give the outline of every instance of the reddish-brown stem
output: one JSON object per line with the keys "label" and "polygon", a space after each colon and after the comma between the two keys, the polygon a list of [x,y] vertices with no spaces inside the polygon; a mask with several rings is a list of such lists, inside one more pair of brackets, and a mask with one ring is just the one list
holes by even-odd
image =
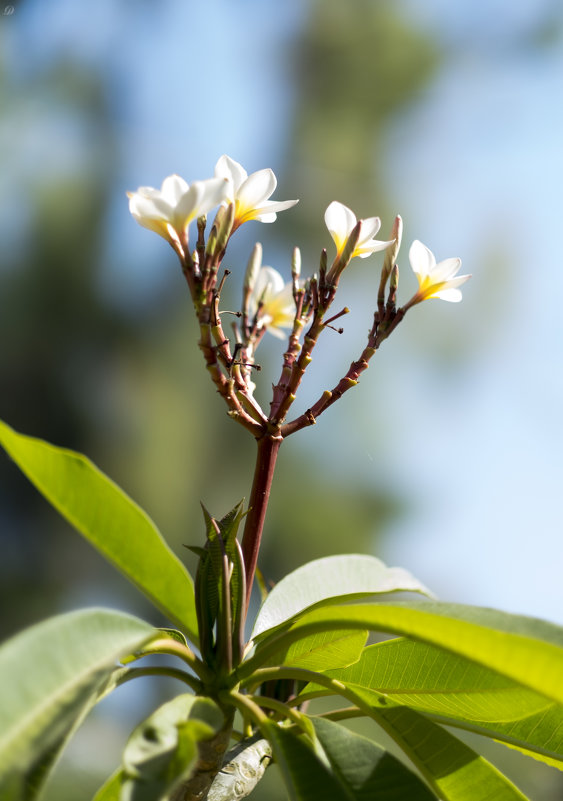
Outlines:
{"label": "reddish-brown stem", "polygon": [[277,432],[267,432],[256,441],[258,447],[253,482],[249,502],[249,510],[247,514],[242,541],[242,550],[246,576],[246,609],[248,609],[257,562],[261,539],[278,452],[283,438]]}
{"label": "reddish-brown stem", "polygon": [[331,391],[325,390],[317,402],[297,418],[282,426],[281,431],[282,437],[285,438],[307,426],[314,425],[318,417],[330,406],[342,397],[345,392],[358,384],[360,375],[368,368],[369,362],[381,344],[404,318],[405,312],[404,307],[395,312],[394,307],[390,307],[381,324],[380,311],[376,311],[373,325],[368,338],[368,343],[358,360],[352,363],[347,373]]}

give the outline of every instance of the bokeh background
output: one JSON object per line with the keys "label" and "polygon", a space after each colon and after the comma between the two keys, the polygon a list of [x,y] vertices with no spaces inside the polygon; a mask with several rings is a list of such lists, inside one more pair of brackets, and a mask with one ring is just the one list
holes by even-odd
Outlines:
{"label": "bokeh background", "polygon": [[[229,304],[238,302],[237,283],[255,240],[263,242],[266,262],[289,276],[290,250],[300,244],[307,272],[316,270],[320,248],[332,244],[323,223],[323,211],[333,198],[350,205],[360,217],[380,215],[384,235],[398,212],[405,221],[400,296],[404,303],[416,288],[407,257],[409,242],[418,237],[440,258],[462,256],[464,272],[473,273],[460,306],[432,300],[416,307],[376,357],[360,386],[282,449],[260,565],[272,582],[312,557],[361,550],[408,568],[443,598],[563,621],[562,539],[562,340],[561,189],[563,182],[563,10],[558,0],[477,0],[452,4],[446,0],[206,0],[98,0],[22,0],[0,8],[0,416],[20,430],[87,453],[150,513],[177,552],[190,561],[182,544],[202,541],[200,499],[218,516],[249,492],[255,444],[227,417],[202,368],[187,291],[171,248],[130,219],[125,193],[177,171],[189,181],[210,176],[218,156],[227,152],[250,171],[271,166],[280,179],[275,199],[302,199],[273,226],[248,223],[234,238],[228,259],[232,271]],[[6,458],[0,458],[0,637],[54,613],[91,604],[114,606],[161,621],[151,607],[52,511]],[[89,799],[104,774],[114,768],[127,733],[168,691],[149,683],[123,690],[90,719],[58,769],[45,801]],[[338,380],[362,349],[376,299],[380,258],[354,261],[343,281],[341,301],[351,308],[342,337],[325,335],[297,403],[300,410]],[[560,799],[563,789],[559,773],[498,748],[491,755],[537,800]],[[269,386],[279,372],[281,345],[273,339],[261,347],[260,397],[267,404]],[[274,772],[255,797],[283,799]]]}

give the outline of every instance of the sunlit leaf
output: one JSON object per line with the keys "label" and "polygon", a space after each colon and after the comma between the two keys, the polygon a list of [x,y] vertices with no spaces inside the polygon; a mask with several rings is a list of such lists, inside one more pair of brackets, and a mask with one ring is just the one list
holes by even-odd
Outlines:
{"label": "sunlit leaf", "polygon": [[559,703],[563,703],[563,628],[543,621],[480,608],[451,604],[412,601],[398,604],[381,603],[370,605],[336,606],[309,611],[285,630],[276,632],[259,643],[254,654],[237,671],[241,679],[245,679],[273,655],[290,647],[294,642],[318,632],[350,628],[365,629],[406,635],[421,641],[438,646],[497,672]]}
{"label": "sunlit leaf", "polygon": [[525,801],[526,797],[504,776],[486,760],[443,728],[410,708],[393,706],[379,708],[373,717],[398,744],[443,801],[476,801],[480,799],[494,799],[498,801]]}
{"label": "sunlit leaf", "polygon": [[368,635],[368,631],[338,630],[339,631],[321,632],[293,643],[285,653],[275,654],[270,660],[268,664],[276,664],[322,671],[335,667],[344,667],[352,664],[360,658]]}
{"label": "sunlit leaf", "polygon": [[256,639],[264,632],[294,618],[305,610],[324,604],[348,601],[362,597],[400,591],[409,591],[431,595],[426,588],[406,570],[396,567],[388,567],[376,557],[363,555],[349,554],[325,557],[308,563],[284,577],[273,589],[266,598],[260,609],[252,631],[251,639]]}
{"label": "sunlit leaf", "polygon": [[[432,716],[434,720],[481,734],[502,741],[539,759],[563,769],[563,708],[542,696],[495,672],[434,647],[404,639],[396,639],[365,648],[358,662],[348,667],[327,671],[325,675],[343,682],[367,702],[377,707],[382,693],[389,699]],[[311,684],[304,689],[303,698],[309,693],[325,692],[321,686]]]}
{"label": "sunlit leaf", "polygon": [[91,462],[85,456],[18,433],[0,421],[0,443],[22,471],[53,506],[168,617],[187,632],[197,643],[197,623],[192,579],[184,566],[167,545],[155,525],[141,508]]}
{"label": "sunlit leaf", "polygon": [[137,649],[154,635],[154,629],[147,623],[131,616],[107,610],[93,609],[57,616],[30,628],[10,639],[0,649],[0,798],[4,801],[31,799],[45,776],[45,768],[50,766],[51,758],[89,707],[113,670],[119,658]]}

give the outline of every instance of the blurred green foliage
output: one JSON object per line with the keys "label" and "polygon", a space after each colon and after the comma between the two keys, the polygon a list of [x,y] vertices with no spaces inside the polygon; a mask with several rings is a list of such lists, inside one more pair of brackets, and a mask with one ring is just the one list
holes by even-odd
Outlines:
{"label": "blurred green foliage", "polygon": [[[197,331],[180,270],[135,317],[107,301],[99,287],[107,234],[107,213],[123,142],[118,110],[109,102],[108,81],[120,80],[99,65],[86,68],[62,56],[58,63],[14,75],[0,58],[4,121],[13,121],[14,144],[0,153],[0,170],[9,168],[19,176],[26,211],[13,248],[0,246],[0,416],[17,429],[86,453],[148,511],[176,551],[193,568],[192,558],[182,544],[200,544],[204,535],[199,499],[216,515],[222,515],[250,490],[255,443],[228,419],[207,378],[196,344]],[[320,211],[336,196],[362,216],[379,214],[390,220],[390,200],[382,180],[388,122],[427,87],[442,58],[435,42],[413,27],[393,2],[309,0],[306,26],[285,59],[292,64],[294,106],[277,197],[301,197],[298,213],[280,219],[277,228],[288,254],[297,240],[315,270],[320,243],[328,244]],[[0,461],[0,637],[59,610],[91,603],[122,607],[159,622],[138,594],[60,521],[5,458]],[[381,488],[322,465],[311,437],[330,437],[330,427],[353,424],[343,410],[347,397],[311,431],[305,432],[302,445],[292,439],[282,449],[260,564],[267,582],[310,559],[331,553],[375,550],[374,540],[407,501],[398,489]],[[21,124],[50,125],[61,114],[81,135],[80,157],[61,169],[31,169],[26,163],[25,143],[18,148]],[[100,777],[80,767],[80,739],[68,764],[45,795],[45,801],[76,801],[95,789]],[[284,798],[271,774],[255,793],[256,800]],[[150,24],[154,4],[138,4],[133,11]],[[175,262],[163,244],[162,269],[174,270]],[[126,236],[149,237],[131,223]],[[384,423],[375,423],[381,437],[390,436]],[[87,731],[82,737],[85,751],[92,746]],[[145,708],[132,711],[136,721],[142,718]],[[92,725],[103,726],[103,715]]]}

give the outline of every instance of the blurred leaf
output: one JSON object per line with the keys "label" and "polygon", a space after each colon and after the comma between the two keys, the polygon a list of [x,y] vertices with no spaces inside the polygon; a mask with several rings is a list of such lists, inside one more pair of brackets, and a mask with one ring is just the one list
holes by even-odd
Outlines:
{"label": "blurred leaf", "polygon": [[283,632],[274,633],[258,644],[253,656],[239,668],[238,674],[243,680],[273,654],[286,648],[294,642],[315,633],[346,628],[354,628],[401,634],[442,648],[500,673],[559,703],[563,703],[563,628],[541,620],[509,614],[489,609],[444,603],[412,601],[399,604],[380,603],[371,605],[333,606],[307,612]]}
{"label": "blurred leaf", "polygon": [[267,664],[290,666],[313,670],[323,671],[333,667],[344,667],[352,664],[360,658],[368,635],[367,631],[342,630],[318,633],[297,641],[290,646],[285,653],[275,653]]}
{"label": "blurred leaf", "polygon": [[121,613],[93,609],[57,616],[24,631],[6,642],[0,650],[0,797],[5,801],[33,798],[66,737],[88,709],[98,691],[114,669],[116,660],[136,649],[154,635],[153,627],[141,620]]}
{"label": "blurred leaf", "polygon": [[370,595],[400,591],[418,592],[430,595],[429,591],[407,571],[398,567],[388,567],[380,560],[373,556],[350,554],[325,557],[309,562],[291,573],[281,580],[269,594],[260,609],[250,638],[255,639],[261,634],[297,616],[307,609],[340,601],[345,602]]}
{"label": "blurred leaf", "polygon": [[0,443],[28,478],[56,509],[159,608],[168,617],[185,630],[197,643],[197,626],[193,582],[186,569],[170,549],[154,524],[142,509],[136,504],[89,460],[82,455],[18,433],[0,421]]}
{"label": "blurred leaf", "polygon": [[209,739],[220,730],[224,723],[224,717],[220,709],[211,699],[187,694],[183,694],[164,704],[134,730],[125,748],[123,756],[123,768],[124,778],[120,801],[154,801],[168,795],[184,780],[189,777],[199,758],[198,742]]}
{"label": "blurred leaf", "polygon": [[347,790],[349,798],[355,801],[370,801],[374,799],[381,801],[427,801],[435,798],[426,785],[397,759],[370,740],[355,733],[336,723],[320,718],[311,717],[316,733],[334,772]]}
{"label": "blurred leaf", "polygon": [[122,770],[116,770],[106,781],[98,791],[92,800],[93,801],[120,801],[120,795],[123,778],[123,774]]}

